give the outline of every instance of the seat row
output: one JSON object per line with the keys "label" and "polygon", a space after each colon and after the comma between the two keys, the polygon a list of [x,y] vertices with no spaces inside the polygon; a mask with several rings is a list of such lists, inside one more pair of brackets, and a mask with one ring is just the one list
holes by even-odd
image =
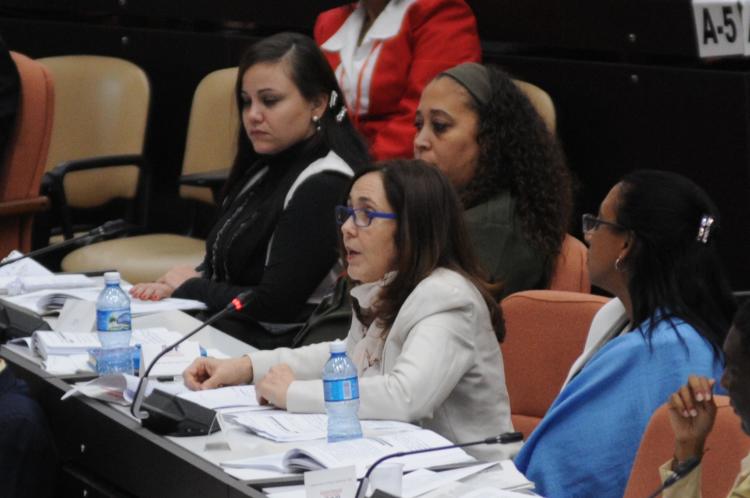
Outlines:
{"label": "seat row", "polygon": [[[5,185],[23,185],[27,196],[38,199],[34,212],[28,214],[22,223],[25,228],[19,239],[7,244],[7,251],[18,246],[24,251],[30,248],[31,216],[45,206],[45,200],[38,195],[39,190],[53,202],[47,215],[37,218],[37,248],[50,242],[48,229],[65,239],[71,239],[83,226],[73,218],[79,210],[94,209],[117,199],[129,199],[127,218],[138,225],[145,225],[148,209],[149,164],[143,154],[150,102],[150,86],[145,72],[133,63],[113,57],[76,55],[43,58],[35,62],[17,53],[15,58],[28,74],[22,85],[32,85],[30,78],[40,78],[48,95],[45,105],[33,104],[37,122],[44,122],[35,141],[48,146],[29,146],[29,139],[17,144],[38,153],[30,178],[23,179],[9,167],[4,169],[10,180]],[[196,87],[190,115],[179,191],[181,198],[211,204],[217,184],[231,165],[236,151],[239,122],[234,93],[237,68],[227,68],[210,73]],[[108,242],[104,245],[74,251],[61,262],[63,271],[96,271],[116,268],[131,282],[152,281],[176,265],[196,265],[201,261],[204,250],[203,242],[195,238],[170,234],[152,234]],[[590,288],[585,266],[585,247],[574,238],[567,236],[551,284],[552,289],[588,292]],[[518,82],[552,131],[556,127],[554,106],[546,92],[525,82]],[[19,130],[27,128],[28,115],[18,126]],[[4,199],[15,200],[18,194],[8,194]],[[24,93],[28,99],[34,98],[32,91]]]}

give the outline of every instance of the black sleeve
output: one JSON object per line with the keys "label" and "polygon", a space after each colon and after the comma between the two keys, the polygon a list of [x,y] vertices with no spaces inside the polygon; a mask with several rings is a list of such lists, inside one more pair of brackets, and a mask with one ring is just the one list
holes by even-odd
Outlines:
{"label": "black sleeve", "polygon": [[290,322],[298,315],[309,297],[330,270],[338,257],[338,245],[339,231],[334,218],[334,207],[343,201],[349,179],[339,174],[324,172],[311,176],[298,187],[286,209],[282,212],[272,238],[270,255],[261,280],[256,286],[250,287],[231,285],[202,278],[192,278],[175,290],[174,297],[186,297],[203,301],[212,309],[222,308],[241,292],[252,289],[254,292],[246,307],[247,313],[257,320],[272,322]]}

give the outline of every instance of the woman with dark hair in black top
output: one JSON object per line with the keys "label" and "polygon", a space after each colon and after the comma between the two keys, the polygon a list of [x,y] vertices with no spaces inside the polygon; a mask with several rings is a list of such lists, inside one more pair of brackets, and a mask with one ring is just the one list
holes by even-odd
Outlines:
{"label": "woman with dark hair in black top", "polygon": [[337,231],[332,212],[345,194],[351,176],[367,162],[366,148],[350,124],[336,79],[323,56],[310,38],[293,33],[281,33],[258,42],[243,56],[239,69],[236,94],[242,122],[237,155],[225,189],[219,219],[207,238],[205,259],[197,269],[175,267],[155,283],[135,285],[130,294],[141,299],[158,299],[170,296],[197,299],[207,303],[210,313],[222,308],[242,291],[253,290],[245,311],[218,323],[219,328],[251,344],[264,348],[286,344],[299,324],[303,323],[319,299],[331,288],[337,273]]}

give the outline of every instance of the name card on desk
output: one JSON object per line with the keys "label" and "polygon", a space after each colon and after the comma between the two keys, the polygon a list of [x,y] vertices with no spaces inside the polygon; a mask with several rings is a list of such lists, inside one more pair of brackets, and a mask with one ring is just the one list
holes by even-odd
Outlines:
{"label": "name card on desk", "polygon": [[692,0],[698,49],[700,58],[746,55],[746,40],[748,33],[743,24],[743,11],[748,10],[736,0]]}
{"label": "name card on desk", "polygon": [[304,479],[306,498],[354,498],[355,494],[356,475],[354,466],[343,467],[305,472]]}

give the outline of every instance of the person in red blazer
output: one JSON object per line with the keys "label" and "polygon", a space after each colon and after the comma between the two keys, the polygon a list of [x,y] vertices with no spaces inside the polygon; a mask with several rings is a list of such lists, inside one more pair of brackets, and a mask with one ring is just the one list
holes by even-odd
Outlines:
{"label": "person in red blazer", "polygon": [[416,109],[422,90],[438,73],[463,62],[481,62],[481,49],[474,15],[464,0],[363,0],[323,12],[316,21],[314,36],[335,72],[345,96],[351,118],[356,128],[367,138],[373,159],[410,158],[413,154],[414,122]]}

